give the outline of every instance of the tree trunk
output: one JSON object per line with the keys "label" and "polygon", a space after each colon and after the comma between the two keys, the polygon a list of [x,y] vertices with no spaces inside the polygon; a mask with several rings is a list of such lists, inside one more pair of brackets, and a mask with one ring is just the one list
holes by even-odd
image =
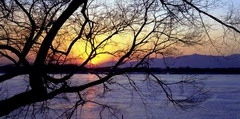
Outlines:
{"label": "tree trunk", "polygon": [[40,74],[41,70],[37,71],[35,71],[29,75],[30,85],[32,89],[32,91],[36,93],[40,96],[48,94],[47,93],[47,91],[45,87],[44,86],[43,77],[42,79],[42,75],[41,72]]}

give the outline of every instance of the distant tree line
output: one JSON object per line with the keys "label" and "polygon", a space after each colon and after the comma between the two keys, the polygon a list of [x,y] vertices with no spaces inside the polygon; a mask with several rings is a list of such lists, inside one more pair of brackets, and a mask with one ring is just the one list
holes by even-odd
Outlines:
{"label": "distant tree line", "polygon": [[[144,74],[150,72],[157,74],[240,74],[240,68],[197,68],[185,67],[173,68],[169,67],[165,68],[147,68],[143,67],[135,68],[129,68],[125,67],[127,68],[119,68],[116,70],[124,70],[129,71],[127,72],[131,74],[134,73],[142,73]],[[71,70],[75,70],[76,72],[77,73],[82,74],[86,74],[90,73],[95,74],[103,74],[108,72],[112,69],[110,67],[92,68],[86,68],[82,69],[82,68],[76,65],[63,65],[65,66],[59,65],[52,65],[50,66],[46,66],[44,70],[45,70],[50,73],[55,74],[70,73]],[[0,66],[0,73],[7,73],[12,71],[14,67],[14,65],[6,65],[4,66]],[[25,72],[23,67],[19,67],[20,71]]]}

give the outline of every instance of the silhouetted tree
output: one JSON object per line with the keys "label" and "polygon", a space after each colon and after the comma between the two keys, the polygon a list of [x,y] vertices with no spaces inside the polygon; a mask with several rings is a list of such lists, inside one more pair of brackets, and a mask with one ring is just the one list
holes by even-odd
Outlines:
{"label": "silhouetted tree", "polygon": [[[107,84],[112,84],[114,76],[126,74],[134,71],[134,68],[145,67],[150,80],[156,83],[166,96],[172,103],[182,107],[201,102],[194,97],[203,94],[201,87],[196,87],[197,91],[183,99],[175,98],[171,90],[171,85],[178,85],[184,84],[194,86],[194,80],[188,80],[172,83],[166,83],[147,70],[151,58],[170,55],[177,53],[177,47],[190,46],[203,44],[202,40],[208,36],[210,24],[205,22],[203,16],[215,21],[235,33],[240,33],[238,27],[235,27],[233,22],[229,23],[206,12],[213,6],[215,1],[209,0],[147,0],[111,1],[107,2],[87,0],[0,0],[0,56],[9,60],[15,65],[12,71],[1,75],[0,80],[1,84],[21,75],[25,75],[29,84],[24,92],[18,93],[12,96],[6,96],[0,102],[0,115],[3,116],[19,108],[36,103],[50,100],[61,94],[70,93],[76,93],[79,97],[79,101],[76,102],[76,107],[86,104],[82,92],[91,87],[102,84],[103,88],[107,89]],[[86,70],[86,66],[94,72],[94,67],[88,67],[92,60],[101,55],[105,55],[114,57],[115,63],[108,67],[110,70],[101,75],[96,74],[99,79],[76,85],[72,85],[71,81],[71,77],[80,70]],[[50,73],[48,69],[54,65],[63,66],[75,62],[77,65],[76,60],[79,60],[77,69],[72,69],[69,73],[65,74],[61,77],[57,77]],[[134,84],[134,80],[128,79],[133,87],[138,91],[138,87]],[[75,56],[77,49],[73,50],[74,46],[80,49],[79,53],[80,57]],[[125,64],[132,68],[124,69],[119,69]],[[137,63],[131,63],[131,61],[137,61]]]}

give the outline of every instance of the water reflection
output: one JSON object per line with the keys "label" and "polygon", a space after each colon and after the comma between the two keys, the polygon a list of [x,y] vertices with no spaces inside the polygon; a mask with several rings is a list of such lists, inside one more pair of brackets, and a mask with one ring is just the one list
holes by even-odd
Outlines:
{"label": "water reflection", "polygon": [[[149,87],[146,86],[142,80],[145,76],[141,74],[137,74],[132,76],[138,86],[141,87],[143,94],[150,96],[144,97],[150,102],[143,105],[141,98],[135,93],[129,92],[125,89],[121,88],[117,85],[112,85],[108,87],[112,90],[109,92],[104,94],[104,98],[102,98],[98,95],[101,95],[103,89],[102,85],[92,87],[87,89],[83,92],[80,93],[84,95],[83,98],[89,101],[95,102],[94,101],[109,105],[110,106],[115,107],[122,112],[117,111],[118,117],[126,119],[144,119],[153,118],[170,119],[178,117],[182,119],[203,118],[210,119],[214,116],[215,119],[225,117],[229,119],[236,119],[240,117],[240,93],[237,93],[240,91],[239,84],[240,84],[239,75],[212,75],[211,79],[206,81],[206,87],[213,89],[211,90],[214,94],[214,98],[209,99],[209,100],[201,105],[201,108],[194,108],[188,111],[176,110],[176,107],[170,105],[166,105],[165,96],[159,95],[155,95],[152,97],[149,92]],[[98,105],[94,103],[88,102],[83,107],[79,106],[76,113],[77,117],[74,116],[73,118],[79,119],[100,119],[99,114],[102,108]],[[87,82],[91,82],[97,80],[97,76],[89,74],[76,74],[73,79],[75,81],[79,84],[83,84]],[[57,103],[63,105],[63,107],[56,107],[62,109],[66,106],[70,107],[74,106],[75,102],[79,99],[77,95],[73,94],[67,96],[71,99],[71,104],[74,104],[69,106],[65,103]],[[184,75],[157,75],[160,77],[167,80],[167,79],[176,81],[180,79]],[[129,83],[121,76],[116,76],[116,80],[123,86],[130,88]],[[105,107],[103,118],[112,118],[112,116]],[[200,75],[200,77],[206,77],[206,75]],[[117,79],[122,79],[118,81]],[[153,87],[150,88],[154,89]],[[152,93],[155,94],[155,92]]]}
{"label": "water reflection", "polygon": [[[85,96],[84,94],[84,100],[85,98],[86,102],[83,106],[81,110],[80,108],[81,118],[86,119],[94,119],[99,118],[99,117],[98,113],[93,113],[95,112],[99,109],[97,108],[100,106],[93,102],[96,102],[97,97],[100,92],[100,87],[98,86],[94,86],[89,88],[84,92]],[[86,82],[91,82],[97,80],[98,78],[97,76],[92,74],[87,74],[85,78],[86,78]]]}

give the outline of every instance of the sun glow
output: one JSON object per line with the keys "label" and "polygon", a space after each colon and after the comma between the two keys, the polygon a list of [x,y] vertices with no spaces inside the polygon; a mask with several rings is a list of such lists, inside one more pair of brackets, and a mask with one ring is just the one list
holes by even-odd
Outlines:
{"label": "sun glow", "polygon": [[97,66],[105,62],[111,61],[113,59],[112,56],[104,54],[103,55],[99,55],[90,60],[90,62],[89,63],[94,66]]}
{"label": "sun glow", "polygon": [[[101,52],[106,52],[106,51],[110,52],[113,51],[114,48],[110,47],[105,47],[104,50],[96,51],[100,53],[101,54],[98,54],[89,61],[87,65],[90,66],[95,66],[93,67],[100,66],[102,63],[107,62],[112,60],[115,58],[112,55],[103,53],[102,55]],[[72,54],[72,56],[76,58],[76,63],[79,64],[83,62],[90,57],[89,56],[91,50],[88,50],[86,51],[85,47],[79,47],[81,46],[85,46],[79,43],[74,47]],[[115,49],[117,48],[116,46]]]}
{"label": "sun glow", "polygon": [[[94,56],[93,57],[90,61],[89,61],[87,65],[90,66],[98,67],[99,65],[101,68],[101,64],[106,62],[115,60],[117,58],[112,55],[115,51],[127,49],[125,48],[129,46],[130,37],[131,38],[129,35],[125,35],[124,37],[119,35],[116,35],[110,39],[105,43],[102,44],[94,53],[98,54]],[[75,58],[76,58],[75,64],[80,64],[90,57],[88,56],[90,55],[93,48],[89,42],[90,41],[83,40],[79,40],[73,47],[71,52],[71,56]],[[102,41],[110,35],[105,34],[107,35],[101,35],[94,39],[94,43],[95,47]]]}

